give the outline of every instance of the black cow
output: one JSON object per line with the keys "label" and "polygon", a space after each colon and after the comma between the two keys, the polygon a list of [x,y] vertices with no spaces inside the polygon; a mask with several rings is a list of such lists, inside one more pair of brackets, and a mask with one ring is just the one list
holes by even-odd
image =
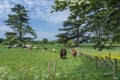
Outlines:
{"label": "black cow", "polygon": [[66,49],[61,49],[60,51],[60,55],[61,59],[66,59],[67,52]]}

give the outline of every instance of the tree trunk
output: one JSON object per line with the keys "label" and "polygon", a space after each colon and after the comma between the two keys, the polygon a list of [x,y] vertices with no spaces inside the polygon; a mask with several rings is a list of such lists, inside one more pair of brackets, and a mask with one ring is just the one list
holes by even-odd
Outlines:
{"label": "tree trunk", "polygon": [[20,22],[20,26],[19,30],[20,28],[19,32],[20,30],[19,34],[20,42],[20,47],[22,47],[22,43],[21,42],[23,41],[22,36],[23,35],[22,32],[22,24]]}
{"label": "tree trunk", "polygon": [[79,30],[75,31],[77,32],[77,35],[76,46],[79,46]]}

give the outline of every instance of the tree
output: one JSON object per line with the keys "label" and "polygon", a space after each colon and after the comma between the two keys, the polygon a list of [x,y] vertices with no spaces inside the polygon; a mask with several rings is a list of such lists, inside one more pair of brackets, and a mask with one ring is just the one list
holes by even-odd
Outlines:
{"label": "tree", "polygon": [[63,25],[64,23],[64,28],[58,30],[62,31],[66,31],[67,34],[66,34],[68,38],[68,40],[76,40],[74,41],[77,47],[78,45],[79,47],[79,43],[83,41],[83,38],[85,38],[85,35],[87,30],[81,27],[84,27],[82,26],[81,26],[80,21],[76,20],[72,21],[74,20],[71,21],[69,18],[68,21],[64,21]]}
{"label": "tree", "polygon": [[83,24],[84,20],[78,19],[80,20],[75,19],[73,20],[72,21],[71,16],[69,16],[67,21],[64,21],[63,26],[64,24],[64,27],[58,30],[60,31],[64,32],[63,31],[67,34],[63,34],[67,36],[67,41],[70,40],[74,40],[74,41],[77,47],[78,46],[79,46],[80,43],[84,42],[84,39],[86,42],[85,38],[90,39],[86,37],[90,37],[86,35],[91,35],[87,33],[89,32],[88,25],[84,23]]}
{"label": "tree", "polygon": [[0,38],[0,42],[1,44],[4,40],[4,38]]}
{"label": "tree", "polygon": [[43,44],[47,44],[48,43],[48,39],[46,38],[45,37],[42,41]]}
{"label": "tree", "polygon": [[67,40],[66,46],[68,47],[72,47],[76,45],[74,43],[73,40],[70,40],[68,42]]}
{"label": "tree", "polygon": [[16,35],[16,33],[12,32],[6,32],[5,36],[6,34],[6,40],[5,38],[4,44],[11,45],[13,45],[19,43],[19,41]]}
{"label": "tree", "polygon": [[68,33],[59,33],[59,34],[55,36],[58,38],[57,42],[61,43],[65,45],[66,45],[67,41],[69,40],[67,34]]}
{"label": "tree", "polygon": [[9,13],[8,18],[5,22],[7,26],[8,25],[15,31],[13,32],[17,35],[13,35],[17,37],[17,40],[20,40],[17,42],[24,42],[24,38],[23,38],[26,34],[30,34],[34,36],[36,38],[37,37],[34,30],[33,30],[31,26],[30,26],[28,21],[29,21],[28,13],[29,11],[25,9],[25,7],[19,4],[16,4],[15,7],[11,8],[11,9],[13,13],[14,14],[10,14]]}
{"label": "tree", "polygon": [[[70,12],[70,16],[67,18],[70,19],[73,21],[78,20],[82,22],[80,22],[81,26],[83,24],[87,24],[85,25],[87,26],[82,28],[86,28],[90,31],[87,31],[92,33],[94,37],[93,38],[95,42],[94,42],[97,47],[101,47],[102,43],[109,42],[110,39],[113,42],[111,43],[119,42],[119,38],[117,37],[120,37],[120,15],[119,17],[120,13],[119,14],[120,10],[120,0],[100,0],[102,1],[96,0],[55,0],[55,4],[52,6],[53,8],[52,12],[56,11],[60,11],[68,9]],[[98,44],[96,44],[96,41],[100,43]]]}

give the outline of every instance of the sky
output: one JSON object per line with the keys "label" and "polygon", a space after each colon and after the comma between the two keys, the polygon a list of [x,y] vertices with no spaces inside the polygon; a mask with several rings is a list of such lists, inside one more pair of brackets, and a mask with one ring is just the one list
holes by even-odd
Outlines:
{"label": "sky", "polygon": [[65,10],[67,11],[58,12],[50,13],[50,12],[52,8],[50,7],[54,4],[54,0],[0,0],[0,38],[5,38],[5,32],[12,31],[12,30],[9,26],[5,25],[4,21],[8,19],[8,14],[11,14],[11,8],[15,6],[13,5],[20,3],[18,4],[22,4],[25,8],[29,10],[29,11],[28,15],[30,19],[29,22],[32,27],[35,31],[37,35],[38,38],[35,40],[42,40],[43,38],[47,38],[49,40],[54,40],[58,39],[54,36],[59,33],[61,32],[58,29],[63,27],[63,21],[67,20],[68,14],[69,16],[69,11]]}

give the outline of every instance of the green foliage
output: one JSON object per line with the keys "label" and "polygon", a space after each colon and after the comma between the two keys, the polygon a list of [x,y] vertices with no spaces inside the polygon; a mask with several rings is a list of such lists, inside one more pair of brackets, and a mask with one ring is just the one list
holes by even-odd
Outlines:
{"label": "green foliage", "polygon": [[48,44],[53,44],[57,43],[57,41],[53,41],[55,40],[51,41],[48,41]]}
{"label": "green foliage", "polygon": [[0,38],[0,43],[1,43],[5,40],[3,38]]}
{"label": "green foliage", "polygon": [[48,39],[46,38],[45,37],[42,41],[43,44],[47,44],[48,43]]}
{"label": "green foliage", "polygon": [[29,24],[28,10],[24,9],[26,8],[20,4],[17,4],[12,8],[11,9],[13,13],[8,15],[8,19],[5,21],[6,25],[8,25],[15,31],[13,32],[17,34],[13,36],[16,36],[16,38],[14,38],[15,40],[13,41],[15,41],[17,37],[17,40],[19,40],[19,42],[24,42],[25,40],[24,41],[24,37],[26,34],[30,34],[33,35],[36,39],[36,35],[35,32]]}
{"label": "green foliage", "polygon": [[95,38],[94,41],[95,45],[94,43],[93,47],[95,50],[97,47],[100,52],[104,47],[105,49],[105,40],[101,38]]}
{"label": "green foliage", "polygon": [[67,47],[71,47],[75,46],[75,44],[73,40],[68,40],[70,41],[67,41],[66,45]]}
{"label": "green foliage", "polygon": [[[68,9],[70,12],[70,16],[69,14],[68,20],[74,21],[78,20],[79,22],[79,23],[83,29],[87,30],[87,32],[91,33],[95,38],[99,38],[98,37],[102,39],[103,38],[105,38],[105,41],[109,42],[110,39],[112,42],[113,43],[117,42],[118,44],[120,41],[119,42],[120,38],[119,40],[120,32],[120,23],[119,25],[120,19],[119,13],[120,11],[120,0],[100,0],[102,1],[96,0],[55,0],[55,4],[53,6],[53,12],[56,11],[60,11]],[[100,40],[102,41],[100,43],[104,42],[104,40]],[[99,49],[99,46],[98,47]]]}
{"label": "green foliage", "polygon": [[[79,38],[81,38],[82,41],[83,37],[86,31],[85,30],[81,29],[79,21],[76,20],[76,21],[71,21],[72,20],[64,21],[63,25],[64,25],[64,28],[61,29],[59,29],[60,31],[64,31],[65,33],[63,33],[64,36],[59,36],[63,34],[58,34],[58,38],[63,38],[64,40],[69,41],[69,40],[73,40],[76,39],[75,43],[76,43],[76,46],[79,46],[80,40]],[[67,35],[65,36],[65,35]],[[64,38],[65,37],[65,38]]]}
{"label": "green foliage", "polygon": [[11,45],[19,43],[19,41],[16,35],[16,33],[12,32],[6,32],[5,36],[6,34],[6,40],[5,38],[4,44]]}
{"label": "green foliage", "polygon": [[67,33],[64,33],[56,35],[57,39],[58,38],[57,42],[60,43],[64,44],[65,45],[69,39],[68,38],[66,34]]}

